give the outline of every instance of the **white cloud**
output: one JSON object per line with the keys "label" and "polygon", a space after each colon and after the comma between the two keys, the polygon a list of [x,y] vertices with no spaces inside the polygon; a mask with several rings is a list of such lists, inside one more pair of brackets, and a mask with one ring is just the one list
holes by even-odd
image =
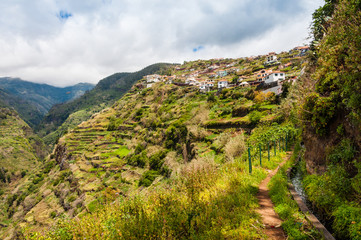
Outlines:
{"label": "white cloud", "polygon": [[[0,31],[4,34],[0,34],[0,76],[20,77],[27,80],[61,86],[70,85],[79,82],[95,82],[115,72],[128,71],[135,71],[155,62],[182,62],[186,60],[220,57],[239,57],[266,53],[270,51],[282,51],[304,43],[307,36],[313,10],[322,4],[322,0],[291,0],[287,1],[275,0],[184,0],[176,1],[154,0],[91,0],[87,1],[77,0],[45,0],[31,1],[19,0],[15,3],[11,0],[1,0]],[[198,51],[192,50],[199,47]]]}

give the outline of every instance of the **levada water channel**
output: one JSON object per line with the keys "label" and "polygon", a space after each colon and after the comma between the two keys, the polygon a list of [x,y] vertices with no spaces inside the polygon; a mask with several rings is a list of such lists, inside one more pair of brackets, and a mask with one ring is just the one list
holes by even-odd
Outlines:
{"label": "levada water channel", "polygon": [[323,212],[318,209],[308,200],[307,195],[304,189],[302,181],[304,176],[304,172],[302,170],[302,161],[299,159],[292,169],[291,168],[290,179],[295,189],[295,190],[301,198],[302,200],[307,206],[311,212],[311,213],[315,215],[319,220],[328,230],[331,234],[333,233],[332,224],[332,219],[328,218]]}

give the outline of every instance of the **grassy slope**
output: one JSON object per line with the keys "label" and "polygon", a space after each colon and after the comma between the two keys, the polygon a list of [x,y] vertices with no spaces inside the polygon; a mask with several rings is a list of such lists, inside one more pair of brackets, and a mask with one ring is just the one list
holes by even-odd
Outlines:
{"label": "grassy slope", "polygon": [[37,157],[35,152],[28,138],[30,134],[31,130],[27,124],[22,120],[19,117],[16,113],[12,111],[7,109],[1,108],[0,119],[0,167],[8,169],[10,171],[14,171],[14,172],[22,170],[31,169],[37,165]]}
{"label": "grassy slope", "polygon": [[[14,210],[17,206],[13,204],[18,198],[23,198],[21,195],[23,192],[17,188],[29,179],[34,171],[41,166],[39,159],[45,157],[44,147],[41,140],[34,134],[29,126],[12,110],[5,108],[0,108],[0,175],[2,176],[0,180],[0,225],[5,226],[11,222],[9,218],[13,216]],[[14,190],[18,194],[13,194]]]}
{"label": "grassy slope", "polygon": [[[110,106],[130,89],[136,81],[140,80],[143,76],[154,73],[170,65],[168,64],[153,64],[137,72],[131,73],[116,73],[100,81],[96,86],[96,87],[79,98],[70,102],[57,105],[51,108],[48,114],[44,118],[38,129],[39,134],[45,136],[50,134],[63,124],[71,114],[82,110],[91,111],[103,109],[102,105]],[[54,138],[54,136],[47,136],[47,139],[53,144],[57,137],[61,135],[59,131]],[[89,116],[84,113],[81,121],[87,120]]]}

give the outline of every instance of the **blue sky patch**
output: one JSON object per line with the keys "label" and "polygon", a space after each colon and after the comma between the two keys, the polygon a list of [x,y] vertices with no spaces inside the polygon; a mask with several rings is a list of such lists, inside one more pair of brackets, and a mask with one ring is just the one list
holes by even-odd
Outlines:
{"label": "blue sky patch", "polygon": [[197,52],[205,48],[203,47],[205,46],[197,46],[199,47],[193,48],[193,52]]}
{"label": "blue sky patch", "polygon": [[65,20],[73,16],[72,13],[62,10],[57,14],[57,15],[60,20]]}

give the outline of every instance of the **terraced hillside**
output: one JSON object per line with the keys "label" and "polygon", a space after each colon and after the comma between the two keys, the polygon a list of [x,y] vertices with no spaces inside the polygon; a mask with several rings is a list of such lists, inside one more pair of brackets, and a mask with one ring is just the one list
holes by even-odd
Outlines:
{"label": "terraced hillside", "polygon": [[38,143],[39,139],[36,139],[34,135],[32,136],[32,131],[30,127],[13,111],[6,108],[1,108],[0,111],[0,168],[6,169],[10,172],[15,172],[29,169],[33,168],[38,165],[38,157],[34,148]]}
{"label": "terraced hillside", "polygon": [[[69,102],[53,106],[46,115],[37,129],[39,135],[46,136],[45,141],[49,144],[54,144],[59,137],[63,135],[63,133],[84,121],[88,119],[92,115],[88,112],[98,112],[105,108],[110,106],[121,97],[129,90],[130,90],[134,83],[141,79],[146,75],[155,73],[163,69],[167,69],[171,64],[159,63],[149,66],[139,71],[132,73],[116,73],[99,81],[95,88],[87,92],[79,98]],[[74,114],[73,117],[70,115]]]}
{"label": "terraced hillside", "polygon": [[[24,206],[19,205],[18,199],[25,200],[24,190],[18,189],[18,185],[22,185],[37,177],[32,174],[41,166],[41,162],[47,153],[41,139],[34,134],[29,126],[20,118],[16,112],[7,108],[0,108],[0,224],[2,228],[8,226],[11,222],[10,220],[13,216],[15,212],[15,208],[17,209],[18,217],[14,216],[17,220],[19,218],[19,214],[24,211]],[[30,189],[31,191],[35,189]]]}
{"label": "terraced hillside", "polygon": [[[71,217],[79,216],[96,211],[100,204],[104,204],[110,201],[120,201],[124,198],[136,195],[150,185],[176,178],[180,176],[184,165],[199,158],[209,158],[219,164],[237,159],[245,148],[235,141],[242,138],[244,131],[231,125],[227,126],[222,129],[206,128],[207,122],[211,118],[218,118],[232,119],[232,111],[243,104],[248,107],[250,114],[255,111],[259,112],[260,116],[265,118],[264,122],[278,122],[280,118],[268,118],[269,112],[277,113],[277,105],[271,108],[263,108],[272,104],[268,100],[256,106],[243,96],[253,89],[237,88],[227,92],[229,96],[214,102],[207,101],[208,95],[199,93],[198,89],[159,83],[153,87],[127,94],[111,108],[106,109],[84,122],[60,139],[48,163],[55,166],[44,179],[37,195],[45,196],[42,200],[24,216],[25,223],[41,227],[37,222],[51,222],[52,217],[56,218],[63,215]],[[247,126],[251,129],[256,126],[257,122],[249,122]],[[226,115],[222,109],[227,107],[232,110]]]}
{"label": "terraced hillside", "polygon": [[[248,145],[254,144],[260,139],[259,132],[250,138],[255,128],[269,129],[273,139],[292,129],[289,125],[282,126],[284,115],[279,106],[281,98],[273,93],[266,93],[251,86],[245,87],[235,85],[230,88],[202,93],[198,87],[182,83],[185,73],[192,74],[187,69],[198,63],[194,62],[174,67],[168,75],[163,75],[165,79],[172,78],[172,73],[177,76],[175,85],[167,81],[159,81],[146,88],[147,75],[135,84],[132,89],[111,107],[93,115],[89,120],[82,123],[60,138],[54,150],[41,170],[30,179],[36,183],[19,186],[18,191],[26,192],[25,198],[15,200],[13,211],[15,216],[21,216],[23,220],[18,218],[7,228],[5,235],[12,231],[19,233],[24,226],[31,226],[35,231],[52,226],[57,219],[87,216],[99,210],[104,205],[121,202],[132,197],[145,195],[154,188],[169,188],[163,184],[181,181],[186,170],[199,162],[199,167],[208,166],[212,169],[227,169],[228,164],[232,165],[232,169],[239,168],[231,164],[246,159],[246,155],[242,155]],[[261,168],[259,174],[255,176],[240,193],[250,194],[251,185],[260,181],[267,171]],[[277,157],[268,167],[274,168],[281,158]],[[232,179],[219,179],[231,184]],[[247,173],[242,162],[242,173]],[[28,199],[35,199],[32,204],[28,204]],[[294,72],[301,67],[296,64]],[[35,191],[26,191],[33,186]],[[248,201],[254,200],[251,196]],[[15,191],[14,194],[22,194]],[[25,205],[26,211],[22,211]]]}

